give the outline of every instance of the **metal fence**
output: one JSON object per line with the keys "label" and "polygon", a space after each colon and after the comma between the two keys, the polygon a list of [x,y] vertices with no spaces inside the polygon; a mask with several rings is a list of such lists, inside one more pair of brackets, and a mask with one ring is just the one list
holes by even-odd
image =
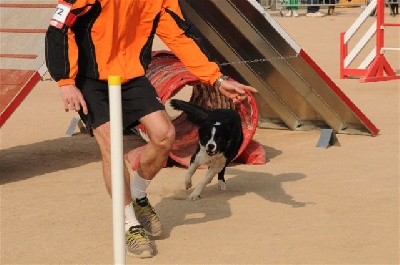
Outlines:
{"label": "metal fence", "polygon": [[[313,6],[319,6],[322,8],[331,6],[350,7],[365,7],[371,1],[367,0],[257,0],[261,5],[268,9],[276,10],[280,10],[285,9],[288,7],[295,6],[300,8],[304,7]],[[400,5],[400,0],[385,0],[385,3],[387,6],[392,5]]]}

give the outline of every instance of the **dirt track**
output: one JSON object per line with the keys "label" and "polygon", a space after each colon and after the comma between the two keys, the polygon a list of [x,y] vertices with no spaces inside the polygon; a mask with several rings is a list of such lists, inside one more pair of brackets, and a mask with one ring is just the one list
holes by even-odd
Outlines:
{"label": "dirt track", "polygon": [[[263,166],[233,165],[227,169],[227,191],[218,191],[215,181],[203,191],[204,198],[194,202],[185,199],[190,192],[184,190],[183,181],[185,169],[177,167],[163,169],[149,187],[149,197],[162,219],[165,231],[164,237],[154,242],[158,252],[152,259],[140,260],[128,257],[127,264],[399,264],[399,167],[400,81],[361,83],[356,80],[339,80],[339,33],[346,30],[357,17],[360,9],[338,10],[335,17],[306,18],[301,10],[300,18],[280,18],[275,11],[274,16],[284,28],[380,130],[378,137],[337,134],[341,147],[316,148],[320,131],[305,132],[258,129],[254,138],[265,147],[269,161]],[[104,189],[97,146],[93,138],[83,135],[67,136],[65,132],[72,117],[78,117],[75,113],[64,113],[57,86],[52,81],[42,81],[31,93],[1,129],[1,152],[0,161],[1,183],[1,264],[113,264],[111,201]],[[399,53],[388,51],[387,56],[394,69],[400,69]],[[400,32],[392,31],[386,44],[398,47]],[[203,177],[204,170],[199,170],[194,177],[194,183]],[[398,17],[389,19],[400,22]],[[161,49],[159,42],[154,49]]]}

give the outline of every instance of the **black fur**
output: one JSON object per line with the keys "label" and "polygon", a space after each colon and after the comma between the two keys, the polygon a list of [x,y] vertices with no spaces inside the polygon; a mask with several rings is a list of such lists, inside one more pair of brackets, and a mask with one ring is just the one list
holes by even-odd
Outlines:
{"label": "black fur", "polygon": [[226,167],[237,155],[243,141],[243,135],[240,116],[235,110],[227,109],[223,109],[207,110],[195,104],[175,99],[173,99],[169,102],[174,109],[183,111],[187,115],[187,119],[194,124],[198,126],[199,143],[196,152],[192,155],[188,171],[186,175],[186,188],[191,188],[191,177],[200,165],[208,165],[208,170],[205,178],[203,182],[199,184],[188,198],[195,199],[199,197],[202,190],[212,179],[218,173],[219,185],[221,189],[225,189],[225,180],[224,176]]}

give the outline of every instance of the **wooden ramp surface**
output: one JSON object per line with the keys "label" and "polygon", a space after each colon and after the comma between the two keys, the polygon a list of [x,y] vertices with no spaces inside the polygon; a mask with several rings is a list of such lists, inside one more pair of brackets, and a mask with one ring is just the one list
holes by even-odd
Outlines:
{"label": "wooden ramp surface", "polygon": [[10,1],[0,1],[0,29],[1,49],[0,58],[1,62],[0,67],[0,127],[3,125],[41,78],[45,74],[47,70],[44,64],[45,60],[44,38],[52,14],[56,5],[54,1],[33,1],[27,2],[8,0]]}

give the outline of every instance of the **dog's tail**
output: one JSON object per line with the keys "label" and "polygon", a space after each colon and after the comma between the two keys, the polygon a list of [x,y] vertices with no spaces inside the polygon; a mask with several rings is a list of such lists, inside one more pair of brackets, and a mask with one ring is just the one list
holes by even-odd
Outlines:
{"label": "dog's tail", "polygon": [[190,102],[187,102],[182,100],[174,99],[170,99],[170,104],[175,110],[179,110],[185,112],[189,121],[198,126],[204,123],[204,122],[207,118],[210,112],[210,111],[205,109],[200,106]]}

